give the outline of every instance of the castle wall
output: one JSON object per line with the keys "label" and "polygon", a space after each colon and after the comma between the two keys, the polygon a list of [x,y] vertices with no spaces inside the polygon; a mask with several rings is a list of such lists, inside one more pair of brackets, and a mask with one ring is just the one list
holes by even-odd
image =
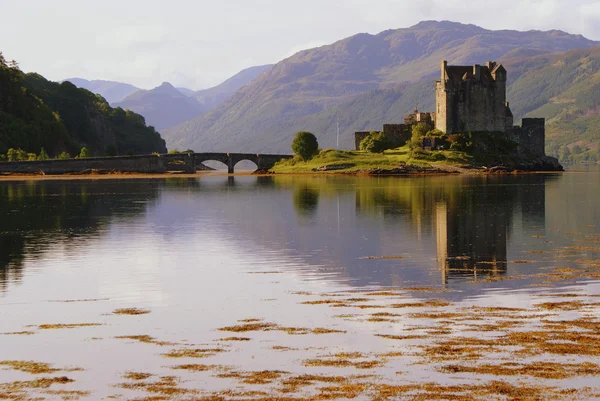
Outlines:
{"label": "castle wall", "polygon": [[545,156],[545,118],[524,118],[522,121],[522,127],[516,126],[509,133],[509,138],[518,143],[519,143],[523,152],[527,152],[539,157],[541,156]]}
{"label": "castle wall", "polygon": [[405,145],[408,140],[410,140],[412,133],[410,125],[402,124],[383,124],[383,132],[386,137],[391,141],[394,147],[399,147]]}
{"label": "castle wall", "polygon": [[355,132],[355,150],[360,150],[360,144],[362,141],[364,139],[369,136],[370,132],[371,131],[357,131],[359,132]]}
{"label": "castle wall", "polygon": [[[411,137],[412,133],[410,124],[383,124],[383,133],[387,139],[391,142],[394,147],[399,147],[404,145]],[[359,131],[355,133],[355,150],[360,150],[360,144],[362,140],[369,136],[371,131]]]}

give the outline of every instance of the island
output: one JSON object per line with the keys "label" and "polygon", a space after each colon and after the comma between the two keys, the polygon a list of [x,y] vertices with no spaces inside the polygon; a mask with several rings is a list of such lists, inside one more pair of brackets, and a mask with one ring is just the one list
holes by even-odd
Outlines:
{"label": "island", "polygon": [[297,173],[318,172],[382,174],[414,174],[484,172],[551,171],[564,171],[558,160],[545,154],[545,118],[523,118],[520,126],[515,125],[509,103],[506,99],[507,70],[500,63],[489,61],[485,65],[461,66],[449,65],[444,59],[441,63],[441,79],[435,83],[436,97],[436,110],[432,112],[421,112],[415,108],[413,113],[404,117],[403,123],[384,124],[382,131],[360,131],[354,133],[355,150],[339,150],[331,149],[317,150],[312,154],[286,159],[276,164],[270,171],[274,173]]}

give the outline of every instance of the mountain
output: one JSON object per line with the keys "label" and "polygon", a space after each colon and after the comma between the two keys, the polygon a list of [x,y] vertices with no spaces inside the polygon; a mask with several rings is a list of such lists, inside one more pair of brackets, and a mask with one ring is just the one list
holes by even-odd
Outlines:
{"label": "mountain", "polygon": [[269,65],[247,68],[215,87],[195,92],[185,88],[176,88],[168,83],[164,83],[160,86],[151,90],[139,90],[115,105],[123,108],[132,110],[143,115],[149,124],[160,130],[175,126],[187,120],[192,119],[216,107],[228,98],[239,89],[254,79],[259,74],[271,66]]}
{"label": "mountain", "polygon": [[180,87],[176,87],[176,89],[186,96],[191,97],[196,93],[194,90],[186,88]]}
{"label": "mountain", "polygon": [[518,58],[507,62],[508,70],[512,69],[515,79],[509,87],[507,95],[511,102],[515,116],[542,117],[546,118],[546,149],[548,154],[558,157],[565,162],[587,162],[600,161],[600,45],[592,48],[572,50],[565,52],[522,59]]}
{"label": "mountain", "polygon": [[82,78],[68,78],[63,81],[68,81],[80,88],[86,89],[94,93],[100,94],[102,96],[111,104],[119,102],[140,89],[132,85],[115,81],[95,80],[90,81]]}
{"label": "mountain", "polygon": [[122,101],[115,104],[116,106],[131,110],[144,116],[149,124],[159,130],[177,125],[182,122],[197,116],[205,111],[204,107],[196,100],[184,94],[169,83],[166,82],[161,85],[151,90],[140,90],[127,97]]}
{"label": "mountain", "polygon": [[263,72],[274,65],[263,65],[261,66],[256,66],[245,69],[218,85],[211,88],[197,91],[191,96],[198,100],[203,105],[207,111],[214,109],[238,90],[252,81]]}
{"label": "mountain", "polygon": [[130,111],[110,107],[104,98],[85,89],[78,88],[70,82],[56,83],[47,80],[39,74],[24,74],[16,65],[6,62],[0,52],[0,132],[0,154],[6,153],[9,148],[18,148],[31,153],[39,153],[43,147],[50,157],[67,150],[72,156],[78,154],[81,147],[86,146],[90,154],[96,156],[111,154],[166,152],[165,142],[153,128],[147,127],[143,117]]}
{"label": "mountain", "polygon": [[375,35],[362,33],[325,46],[300,52],[280,62],[241,89],[214,110],[162,132],[169,146],[206,151],[229,151],[288,152],[292,136],[302,127],[316,132],[322,147],[335,146],[338,117],[340,124],[342,147],[351,147],[352,132],[357,129],[379,129],[384,122],[398,122],[417,105],[422,109],[433,109],[433,83],[438,76],[440,60],[447,60],[451,64],[481,64],[486,61],[527,56],[531,57],[578,48],[587,48],[599,44],[580,35],[571,35],[561,31],[532,31],[524,32],[509,30],[494,31],[475,26],[445,21],[425,21],[409,28],[385,31]]}

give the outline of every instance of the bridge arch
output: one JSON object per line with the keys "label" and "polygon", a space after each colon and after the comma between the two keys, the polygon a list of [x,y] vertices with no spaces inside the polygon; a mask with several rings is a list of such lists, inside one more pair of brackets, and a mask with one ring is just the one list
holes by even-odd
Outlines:
{"label": "bridge arch", "polygon": [[293,157],[289,155],[271,155],[244,153],[196,153],[190,156],[194,165],[190,168],[195,168],[195,165],[208,161],[217,161],[227,165],[229,174],[233,174],[235,166],[240,162],[246,160],[252,162],[256,165],[258,170],[267,169],[272,168],[276,161]]}
{"label": "bridge arch", "polygon": [[237,164],[242,161],[248,161],[252,162],[256,165],[258,170],[260,168],[259,161],[259,154],[233,153],[228,153],[230,166],[230,170],[229,173],[234,174],[234,169]]}

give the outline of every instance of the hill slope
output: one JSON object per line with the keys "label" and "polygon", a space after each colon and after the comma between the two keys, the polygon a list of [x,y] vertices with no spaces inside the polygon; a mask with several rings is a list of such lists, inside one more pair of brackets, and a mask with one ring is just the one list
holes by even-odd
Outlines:
{"label": "hill slope", "polygon": [[92,155],[103,155],[107,153],[150,153],[154,151],[166,152],[165,142],[155,130],[146,126],[143,117],[132,112],[110,107],[104,98],[87,90],[78,88],[70,82],[57,83],[49,81],[37,74],[25,74],[15,65],[7,64],[0,52],[0,132],[0,154],[4,154],[10,148],[19,148],[32,153],[39,153],[42,147],[52,156],[64,151],[77,155],[81,146],[86,146]]}
{"label": "hill slope", "polygon": [[566,162],[577,162],[600,161],[600,46],[587,49],[578,49],[566,52],[518,60],[511,60],[508,64],[519,75],[509,88],[507,95],[514,107],[515,115],[523,115],[546,118],[547,129],[546,142],[547,153],[557,157]]}
{"label": "hill slope", "polygon": [[116,106],[131,110],[144,116],[148,124],[155,127],[158,130],[174,126],[182,122],[195,117],[205,111],[204,107],[196,100],[184,94],[169,83],[166,82],[161,85],[151,90],[140,90],[127,97],[122,101],[115,104]]}
{"label": "hill slope", "polygon": [[252,81],[263,72],[274,65],[264,65],[262,66],[256,66],[245,69],[218,85],[208,89],[201,90],[189,95],[193,97],[201,103],[207,111],[214,109],[238,90]]}
{"label": "hill slope", "polygon": [[68,81],[80,88],[86,89],[94,93],[99,94],[107,100],[111,104],[119,102],[140,89],[132,85],[115,81],[99,80],[88,80],[80,78],[69,78],[62,81]]}
{"label": "hill slope", "polygon": [[207,151],[263,151],[279,152],[288,151],[291,138],[298,127],[309,127],[316,132],[323,147],[334,145],[336,140],[336,114],[340,119],[340,128],[345,145],[352,143],[349,137],[354,129],[377,129],[385,122],[398,122],[418,104],[422,109],[431,108],[433,96],[433,83],[438,75],[440,61],[446,59],[452,64],[469,64],[527,55],[534,55],[593,46],[597,43],[578,35],[572,35],[559,31],[491,31],[475,26],[449,22],[426,21],[409,28],[385,31],[377,35],[359,34],[327,46],[300,52],[274,66],[254,81],[237,92],[219,107],[203,115],[164,132],[165,139],[171,146]]}

